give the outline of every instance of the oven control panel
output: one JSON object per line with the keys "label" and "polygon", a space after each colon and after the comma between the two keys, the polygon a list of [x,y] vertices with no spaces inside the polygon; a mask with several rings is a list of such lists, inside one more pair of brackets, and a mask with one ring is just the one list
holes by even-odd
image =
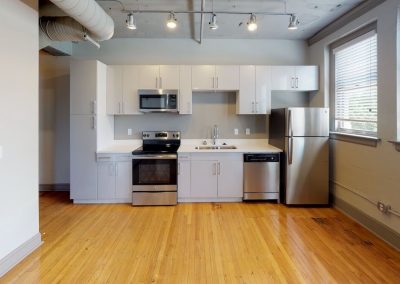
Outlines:
{"label": "oven control panel", "polygon": [[142,133],[142,139],[145,140],[180,140],[180,132],[178,131],[145,131],[143,132]]}

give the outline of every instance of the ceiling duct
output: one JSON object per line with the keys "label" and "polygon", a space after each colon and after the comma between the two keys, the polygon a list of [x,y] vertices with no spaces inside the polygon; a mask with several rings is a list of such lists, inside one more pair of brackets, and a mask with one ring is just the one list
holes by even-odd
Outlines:
{"label": "ceiling duct", "polygon": [[114,23],[112,19],[98,4],[95,0],[49,0],[53,3],[70,17],[44,17],[40,18],[40,48],[46,47],[53,41],[80,41],[87,40],[94,42],[93,40],[102,41],[110,39],[114,33]]}

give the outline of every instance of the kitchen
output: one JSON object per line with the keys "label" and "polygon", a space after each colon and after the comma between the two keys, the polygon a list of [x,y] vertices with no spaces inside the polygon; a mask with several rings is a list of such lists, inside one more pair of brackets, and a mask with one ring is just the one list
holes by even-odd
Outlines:
{"label": "kitchen", "polygon": [[[257,232],[265,230],[263,237],[271,237],[275,246],[282,246],[275,234],[284,228],[283,223],[275,223],[274,215],[283,214],[281,218],[289,218],[285,227],[300,230],[311,241],[305,246],[316,254],[328,250],[327,257],[336,256],[344,262],[336,274],[330,264],[323,265],[330,275],[297,265],[295,260],[285,263],[291,267],[288,273],[292,279],[308,276],[316,282],[323,279],[342,280],[341,273],[346,273],[345,263],[355,269],[354,262],[344,260],[341,256],[329,249],[329,224],[339,231],[345,230],[335,219],[352,228],[360,241],[371,242],[386,254],[396,258],[397,252],[358,224],[362,224],[394,246],[397,239],[397,197],[393,190],[397,184],[395,172],[398,167],[397,146],[387,141],[395,141],[393,99],[378,98],[378,103],[391,111],[379,113],[379,141],[372,139],[363,142],[376,145],[370,146],[350,143],[337,134],[330,133],[330,185],[326,174],[326,182],[334,199],[334,208],[287,207],[283,193],[268,195],[269,202],[244,202],[246,154],[275,154],[290,148],[272,146],[271,136],[275,123],[271,124],[273,110],[290,107],[286,111],[307,107],[330,107],[327,56],[321,50],[342,35],[338,31],[308,46],[302,39],[252,39],[212,38],[208,29],[201,44],[190,38],[175,38],[174,32],[162,31],[168,38],[143,38],[132,40],[121,38],[100,42],[102,48],[96,49],[91,43],[80,43],[74,46],[73,59],[40,54],[42,72],[47,96],[41,99],[50,99],[51,92],[71,102],[63,104],[56,100],[51,102],[59,107],[54,115],[62,115],[63,124],[67,118],[70,129],[70,145],[63,145],[62,140],[50,144],[59,159],[54,162],[55,170],[63,169],[62,174],[58,173],[58,181],[42,177],[41,184],[69,184],[73,203],[69,203],[71,212],[88,208],[94,214],[87,221],[76,215],[76,222],[98,222],[93,216],[100,216],[109,222],[127,246],[126,238],[107,211],[129,214],[129,224],[136,230],[143,230],[144,237],[170,230],[180,246],[194,236],[194,225],[217,238],[210,241],[216,252],[246,256],[252,265],[257,265],[257,249],[266,255],[278,253],[253,240],[258,247],[250,248],[250,255],[244,252],[251,241],[242,234],[239,224]],[[176,150],[177,205],[173,207],[145,206],[132,206],[132,163],[132,153],[150,138],[165,135],[165,130],[179,136],[181,146]],[[140,111],[140,101],[129,94],[160,89],[178,90],[178,113],[144,113]],[[213,271],[223,262],[223,271],[231,273],[225,278],[235,281],[235,272],[244,277],[249,270],[244,267],[230,270],[225,263],[236,260],[230,255],[223,261],[216,258],[209,267],[202,259],[207,256],[192,250],[190,243],[186,243],[190,257],[200,256],[195,265],[205,265],[198,270],[205,279],[219,279],[221,271]],[[387,1],[348,24],[347,33],[378,16],[378,30],[393,26],[393,18],[381,16],[393,9],[394,1]],[[392,68],[396,64],[380,54],[393,54],[393,44],[378,50],[378,56],[386,67],[379,70],[383,82],[378,84],[384,92],[394,94]],[[137,249],[144,253],[160,249],[161,256],[166,251],[177,257],[179,249],[175,251],[164,242],[147,244],[135,232],[131,231],[137,241]],[[252,280],[282,280],[282,268],[273,272],[266,266],[262,277],[259,269]],[[64,199],[46,192],[40,199],[52,207]],[[311,87],[296,89],[303,81],[297,70],[312,68],[305,77]],[[215,222],[232,235],[232,240],[245,240],[243,244],[227,242],[224,248],[225,233],[215,226]],[[366,276],[368,280],[383,280],[382,271],[386,271],[393,281],[398,275],[383,269],[375,269],[378,277]],[[166,273],[174,271],[171,266],[159,264],[160,280],[169,280]],[[318,237],[307,234],[308,225],[315,229],[327,245],[318,247]],[[242,216],[258,218],[265,226],[248,225]],[[195,274],[182,259],[182,270],[192,281]],[[50,164],[41,155],[41,173],[50,173]],[[201,233],[199,245],[207,255],[207,234]],[[42,237],[49,248],[57,250],[49,236]],[[215,145],[236,147],[236,149],[203,149]],[[58,137],[59,128],[53,125],[45,130],[54,132],[54,137]],[[186,226],[178,212],[191,215]],[[388,33],[378,41],[391,41],[394,34]],[[383,212],[368,201],[382,202]],[[100,235],[118,242],[118,238],[98,231]],[[294,251],[285,247],[286,257],[293,256]],[[95,231],[88,228],[89,239],[95,238]],[[148,226],[135,215],[149,218]],[[376,262],[367,255],[367,267]],[[378,223],[384,225],[375,231],[370,228]],[[286,80],[284,86],[279,83],[278,74]],[[172,222],[178,226],[170,229],[164,225]],[[349,219],[339,211],[345,212],[359,223]],[[293,239],[297,233],[284,231]],[[42,136],[43,141],[51,141],[51,136]],[[105,203],[109,205],[85,205],[89,203]],[[148,280],[147,276],[138,270],[137,274]],[[279,156],[280,162],[286,161],[287,156]],[[174,273],[172,279],[184,281]],[[146,265],[137,263],[140,269],[146,269]],[[263,24],[259,24],[259,33],[263,32]],[[299,144],[292,135],[293,146]],[[90,266],[83,270],[91,275]],[[335,241],[332,248],[341,249]],[[376,196],[378,182],[381,193]],[[69,165],[70,171],[59,165]],[[201,227],[203,221],[211,227]],[[351,255],[352,248],[344,245]],[[339,234],[344,241],[348,235]],[[220,21],[220,29],[227,22]],[[375,219],[365,218],[366,213]],[[111,261],[109,266],[118,269]],[[44,154],[49,148],[41,148]],[[177,14],[179,25],[182,18]],[[281,182],[279,188],[286,188]],[[84,272],[78,272],[85,279]],[[198,39],[197,29],[194,38]]]}

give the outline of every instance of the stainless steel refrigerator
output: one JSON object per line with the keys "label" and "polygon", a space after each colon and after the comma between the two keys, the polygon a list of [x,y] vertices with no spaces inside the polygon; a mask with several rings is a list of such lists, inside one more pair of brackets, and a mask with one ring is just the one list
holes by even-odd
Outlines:
{"label": "stainless steel refrigerator", "polygon": [[324,205],[329,204],[329,108],[296,108],[292,108],[272,109],[269,122],[269,143],[283,150],[281,162],[281,200],[288,205]]}

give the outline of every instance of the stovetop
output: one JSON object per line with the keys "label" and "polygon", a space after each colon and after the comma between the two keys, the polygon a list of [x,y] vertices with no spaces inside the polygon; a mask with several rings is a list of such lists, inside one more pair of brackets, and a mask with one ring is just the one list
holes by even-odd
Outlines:
{"label": "stovetop", "polygon": [[133,155],[156,154],[167,154],[176,153],[180,146],[180,132],[176,131],[146,131],[142,133],[143,146],[137,149],[132,152]]}
{"label": "stovetop", "polygon": [[131,153],[134,155],[146,155],[163,154],[167,154],[176,153],[179,147],[178,145],[178,148],[177,148],[173,150],[155,150],[157,149],[151,150],[144,150],[143,147],[140,147],[136,149]]}

